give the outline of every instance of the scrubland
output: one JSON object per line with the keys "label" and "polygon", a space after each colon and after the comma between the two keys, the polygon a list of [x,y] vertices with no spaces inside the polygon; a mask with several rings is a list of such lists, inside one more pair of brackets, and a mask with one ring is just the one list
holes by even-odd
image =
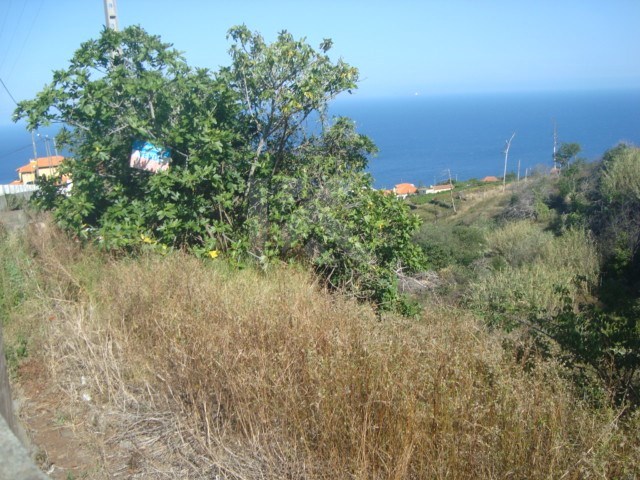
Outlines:
{"label": "scrubland", "polygon": [[[527,341],[487,327],[469,309],[434,301],[415,319],[376,314],[371,307],[324,291],[304,269],[283,265],[266,269],[232,269],[219,260],[204,260],[179,252],[132,257],[107,255],[73,241],[42,219],[21,236],[3,234],[1,249],[4,328],[16,380],[20,384],[20,363],[41,362],[47,370],[47,380],[64,399],[85,442],[99,446],[100,459],[90,478],[107,478],[126,471],[132,478],[238,478],[632,478],[639,473],[638,417],[610,404],[595,406],[583,397],[558,359],[523,354]],[[571,235],[558,247],[545,237],[524,235],[531,243],[520,247],[541,259],[549,257],[551,248],[573,249]],[[487,241],[497,250],[507,232],[497,232]],[[488,295],[489,285],[480,282],[475,295]],[[525,223],[511,228],[527,230]]]}
{"label": "scrubland", "polygon": [[[0,235],[0,302],[9,364],[26,410],[46,413],[39,427],[56,429],[41,444],[40,462],[59,478],[339,478],[362,479],[445,478],[636,478],[640,473],[640,186],[640,149],[620,144],[591,165],[578,160],[579,144],[560,144],[553,176],[543,167],[525,181],[495,188],[474,180],[446,195],[401,200],[374,190],[366,166],[376,147],[349,119],[325,116],[331,99],[358,86],[358,69],[326,55],[333,42],[325,39],[317,50],[283,30],[271,44],[243,25],[230,28],[230,65],[214,71],[193,67],[167,43],[136,25],[83,43],[69,62],[34,99],[19,102],[14,115],[34,130],[51,122],[75,126],[58,134],[57,145],[71,152],[59,173],[74,180],[70,190],[62,178],[41,179],[32,205],[52,216],[34,219],[26,233]],[[127,160],[134,139],[146,140],[163,157],[174,151],[164,174],[131,169]],[[307,122],[318,112],[319,132],[309,132]],[[66,451],[46,443],[64,438]],[[75,454],[65,471],[54,467]]]}

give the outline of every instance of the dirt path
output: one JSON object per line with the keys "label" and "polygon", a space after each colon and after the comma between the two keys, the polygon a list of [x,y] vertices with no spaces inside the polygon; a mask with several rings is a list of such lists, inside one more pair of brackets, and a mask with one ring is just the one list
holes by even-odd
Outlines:
{"label": "dirt path", "polygon": [[47,368],[35,359],[30,359],[19,368],[20,382],[13,388],[20,401],[19,418],[37,452],[35,458],[37,465],[53,479],[71,480],[84,478],[91,479],[109,478],[104,474],[104,445],[95,440],[103,435],[94,427],[81,420],[84,416],[79,414],[65,397],[47,377]]}

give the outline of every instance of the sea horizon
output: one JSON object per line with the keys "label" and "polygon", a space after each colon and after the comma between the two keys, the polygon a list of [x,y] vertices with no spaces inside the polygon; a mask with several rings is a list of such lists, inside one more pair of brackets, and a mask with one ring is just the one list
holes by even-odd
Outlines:
{"label": "sea horizon", "polygon": [[[557,132],[559,142],[576,142],[582,146],[581,157],[588,161],[597,160],[607,150],[622,142],[640,145],[640,89],[603,90],[461,93],[379,97],[360,97],[356,95],[336,99],[330,106],[330,114],[350,117],[356,124],[357,131],[370,137],[379,148],[379,154],[370,160],[368,170],[373,177],[375,188],[389,188],[398,183],[407,182],[419,185],[430,185],[445,180],[451,171],[452,178],[462,180],[503,174],[505,142],[515,133],[509,153],[508,171],[515,172],[520,161],[520,174],[539,165],[551,168],[554,128]],[[34,157],[31,136],[23,124],[0,125],[0,184],[17,179],[16,169]],[[40,130],[36,142],[38,156],[46,156],[46,137],[54,136],[57,126],[51,126]]]}
{"label": "sea horizon", "polygon": [[351,117],[356,123],[358,132],[368,135],[379,148],[379,154],[371,160],[368,169],[373,176],[375,188],[389,188],[400,182],[429,185],[446,180],[450,171],[453,178],[464,180],[492,175],[502,176],[504,165],[504,149],[506,141],[515,133],[509,153],[508,171],[516,173],[519,161],[521,174],[538,166],[551,168],[555,128],[558,143],[580,143],[582,150],[579,156],[588,161],[598,160],[609,149],[621,142],[640,144],[640,89],[613,89],[608,90],[546,91],[468,94],[422,95],[397,98],[341,99],[332,104],[331,113]]}

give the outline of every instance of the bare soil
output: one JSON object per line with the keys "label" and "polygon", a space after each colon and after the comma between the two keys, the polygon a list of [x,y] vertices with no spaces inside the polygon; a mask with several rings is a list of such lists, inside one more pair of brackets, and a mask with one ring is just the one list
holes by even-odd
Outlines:
{"label": "bare soil", "polygon": [[53,479],[106,478],[103,470],[105,454],[102,442],[98,443],[95,428],[83,421],[80,413],[48,378],[46,365],[34,357],[19,367],[19,375],[20,381],[14,385],[14,393],[19,399],[19,418],[34,447],[36,464]]}

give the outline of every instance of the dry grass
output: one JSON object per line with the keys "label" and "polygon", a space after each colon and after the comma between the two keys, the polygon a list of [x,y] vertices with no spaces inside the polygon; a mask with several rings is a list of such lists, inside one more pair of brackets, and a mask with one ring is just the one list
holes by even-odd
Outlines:
{"label": "dry grass", "polygon": [[[503,352],[500,338],[487,334],[470,315],[460,311],[431,310],[418,322],[395,318],[377,319],[369,308],[319,291],[307,274],[288,267],[277,268],[265,274],[249,270],[232,272],[219,262],[204,263],[181,253],[136,259],[110,259],[80,249],[46,226],[29,237],[39,273],[42,316],[55,307],[57,320],[46,324],[45,350],[57,381],[70,400],[79,402],[83,389],[91,391],[91,406],[107,424],[95,429],[112,448],[104,460],[111,473],[127,471],[141,478],[385,478],[610,478],[634,471],[634,444],[622,443],[618,420],[613,412],[591,410],[577,401],[554,363],[541,363],[529,372]],[[81,375],[88,379],[85,385],[78,383]]]}

